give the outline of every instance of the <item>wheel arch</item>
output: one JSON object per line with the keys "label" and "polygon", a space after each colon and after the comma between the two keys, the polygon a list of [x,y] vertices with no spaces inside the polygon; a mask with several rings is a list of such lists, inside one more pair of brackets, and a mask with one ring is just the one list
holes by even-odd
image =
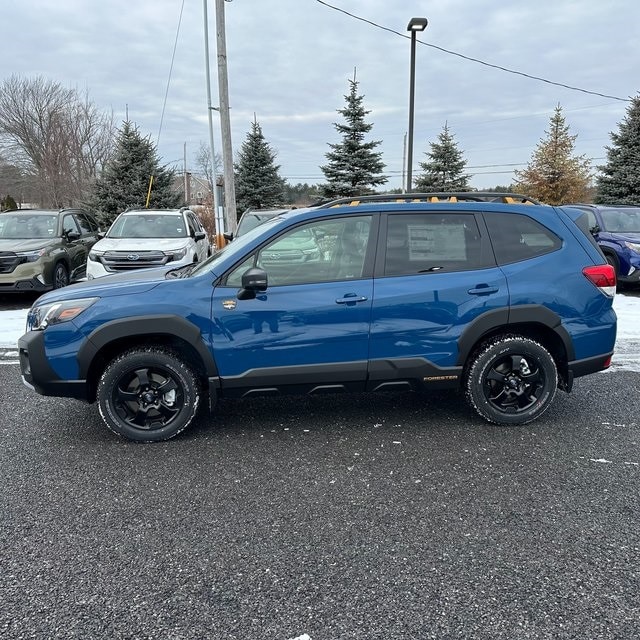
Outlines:
{"label": "wheel arch", "polygon": [[55,271],[59,263],[62,263],[65,267],[70,278],[71,271],[69,258],[66,253],[57,253],[51,260],[47,266],[43,269],[42,274],[47,285],[54,286],[54,281]]}
{"label": "wheel arch", "polygon": [[620,259],[615,249],[611,247],[607,246],[600,246],[602,252],[608,260],[610,256],[614,262],[614,268],[616,268],[616,275],[618,274],[620,267]]}
{"label": "wheel arch", "polygon": [[189,364],[200,381],[203,390],[207,390],[207,379],[218,375],[214,360],[202,340],[201,333],[198,327],[181,317],[168,315],[161,316],[144,316],[115,320],[104,324],[93,331],[78,352],[77,358],[81,377],[85,378],[87,382],[89,400],[94,401],[99,378],[109,362],[120,353],[132,348],[150,345],[164,347],[176,353]]}
{"label": "wheel arch", "polygon": [[458,365],[467,368],[473,354],[479,350],[487,341],[499,335],[516,334],[535,340],[544,346],[551,354],[555,361],[563,388],[569,388],[571,384],[569,377],[568,363],[576,358],[571,337],[562,325],[560,317],[548,308],[540,305],[522,305],[514,308],[488,312],[479,317],[467,327],[458,340]]}

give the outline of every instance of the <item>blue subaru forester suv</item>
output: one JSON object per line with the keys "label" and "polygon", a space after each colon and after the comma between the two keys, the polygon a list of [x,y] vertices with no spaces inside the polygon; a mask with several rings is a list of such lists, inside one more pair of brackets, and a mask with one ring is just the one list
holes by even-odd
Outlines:
{"label": "blue subaru forester suv", "polygon": [[454,388],[464,393],[471,407],[488,421],[508,425],[528,423],[541,415],[551,404],[558,388],[570,392],[574,379],[609,367],[616,337],[616,316],[611,306],[616,286],[615,274],[590,235],[584,212],[540,205],[522,196],[468,193],[361,197],[283,213],[231,242],[205,262],[174,269],[149,269],[75,285],[40,297],[28,313],[27,332],[18,342],[24,383],[41,394],[96,401],[105,424],[117,434],[138,441],[167,440],[188,427],[202,403],[214,410],[216,399],[292,393],[301,394]]}

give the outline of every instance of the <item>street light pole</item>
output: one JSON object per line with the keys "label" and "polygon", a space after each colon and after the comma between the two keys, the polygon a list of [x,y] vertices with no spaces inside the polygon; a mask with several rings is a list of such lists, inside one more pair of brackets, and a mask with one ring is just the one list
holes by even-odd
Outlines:
{"label": "street light pole", "polygon": [[415,99],[415,62],[416,34],[425,30],[429,21],[425,18],[418,18],[414,17],[409,22],[407,29],[411,34],[411,50],[410,73],[409,112],[408,136],[407,157],[407,173],[406,192],[410,193],[412,189],[412,172],[413,150],[414,103]]}

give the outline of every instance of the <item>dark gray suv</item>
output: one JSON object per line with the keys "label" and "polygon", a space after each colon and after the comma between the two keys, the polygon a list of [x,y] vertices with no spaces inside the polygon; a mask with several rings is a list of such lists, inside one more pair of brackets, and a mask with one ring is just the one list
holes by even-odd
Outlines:
{"label": "dark gray suv", "polygon": [[0,214],[0,293],[39,291],[61,288],[85,276],[88,251],[102,236],[97,220],[87,211],[76,208],[56,210],[16,210]]}

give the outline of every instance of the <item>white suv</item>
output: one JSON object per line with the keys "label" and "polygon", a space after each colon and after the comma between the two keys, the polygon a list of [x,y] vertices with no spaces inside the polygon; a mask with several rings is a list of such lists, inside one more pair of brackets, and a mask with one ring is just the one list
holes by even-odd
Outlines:
{"label": "white suv", "polygon": [[111,274],[142,268],[168,265],[177,267],[206,259],[211,253],[211,247],[207,234],[195,213],[184,206],[180,209],[162,210],[152,210],[146,209],[126,211],[118,216],[109,229],[104,238],[95,244],[89,254],[87,262],[87,278],[91,279]]}

